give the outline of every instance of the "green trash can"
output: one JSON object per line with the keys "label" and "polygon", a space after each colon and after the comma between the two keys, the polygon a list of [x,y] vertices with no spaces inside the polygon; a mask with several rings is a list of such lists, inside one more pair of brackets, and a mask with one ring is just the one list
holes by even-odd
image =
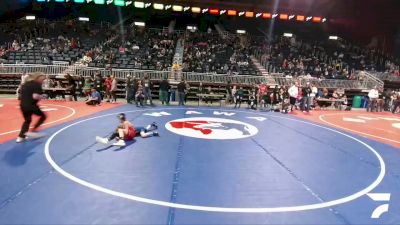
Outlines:
{"label": "green trash can", "polygon": [[362,100],[361,96],[354,96],[352,104],[353,109],[354,108],[360,108],[361,106],[361,98]]}

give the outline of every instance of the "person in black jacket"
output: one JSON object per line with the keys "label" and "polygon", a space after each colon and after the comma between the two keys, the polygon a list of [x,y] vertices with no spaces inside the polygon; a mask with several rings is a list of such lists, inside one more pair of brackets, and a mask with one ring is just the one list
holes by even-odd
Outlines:
{"label": "person in black jacket", "polygon": [[152,99],[152,92],[151,94],[153,84],[152,83],[148,76],[144,76],[146,77],[142,80],[142,85],[144,93],[145,98],[145,102],[149,101],[151,106],[152,104],[153,106]]}
{"label": "person in black jacket", "polygon": [[128,104],[132,104],[132,100],[135,93],[134,91],[133,93],[133,81],[130,75],[130,74],[127,75],[126,86],[126,99]]}
{"label": "person in black jacket", "polygon": [[226,87],[226,104],[228,104],[232,103],[233,96],[232,95],[232,88],[231,83],[229,80]]}
{"label": "person in black jacket", "polygon": [[73,77],[68,73],[67,73],[65,77],[67,81],[68,84],[67,89],[69,91],[71,96],[73,96],[75,102],[76,100],[77,102],[76,87],[77,86],[75,81]]}
{"label": "person in black jacket", "polygon": [[306,86],[302,88],[302,98],[301,107],[303,112],[309,112],[311,104],[311,95],[312,91],[311,86],[309,82],[308,81]]}
{"label": "person in black jacket", "polygon": [[169,101],[167,100],[168,94],[168,90],[170,89],[170,85],[167,79],[165,78],[161,81],[160,86],[160,93],[159,91],[160,100],[163,106],[164,104],[164,103],[168,105],[169,105]]}
{"label": "person in black jacket", "polygon": [[132,96],[133,99],[136,105],[138,105],[137,98],[135,96],[137,92],[139,87],[139,83],[140,83],[138,79],[134,76],[133,75],[132,82],[132,88],[131,92],[133,93]]}
{"label": "person in black jacket", "polygon": [[[22,126],[18,137],[16,141],[18,143],[23,142],[27,136],[33,138],[38,138],[44,136],[36,131],[39,126],[46,120],[46,116],[41,110],[37,104],[41,100],[41,96],[43,93],[42,88],[42,84],[45,78],[46,78],[44,74],[40,73],[35,73],[30,75],[27,79],[26,83],[22,85],[21,90],[21,95],[20,108],[24,118],[24,122]],[[34,126],[31,132],[28,133],[30,125],[32,121],[32,115],[36,115],[40,117],[36,124]]]}
{"label": "person in black jacket", "polygon": [[79,75],[77,82],[77,90],[80,96],[83,97],[85,96],[84,91],[83,93],[83,89],[85,85],[85,80],[82,75]]}
{"label": "person in black jacket", "polygon": [[177,87],[179,99],[179,105],[184,105],[185,96],[186,86],[184,79],[182,79],[180,83],[179,83]]}
{"label": "person in black jacket", "polygon": [[100,94],[103,100],[104,98],[104,81],[100,73],[96,74],[94,82],[94,87]]}

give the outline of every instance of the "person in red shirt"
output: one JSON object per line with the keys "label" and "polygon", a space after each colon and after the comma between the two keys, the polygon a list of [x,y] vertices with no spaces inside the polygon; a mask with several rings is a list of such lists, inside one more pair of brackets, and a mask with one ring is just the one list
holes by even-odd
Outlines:
{"label": "person in red shirt", "polygon": [[263,97],[266,93],[268,89],[268,86],[265,84],[261,84],[258,89],[259,102],[260,106],[262,103]]}
{"label": "person in red shirt", "polygon": [[117,139],[117,142],[116,142],[111,145],[120,146],[126,146],[125,140],[126,141],[130,141],[134,139],[135,137],[140,135],[141,137],[145,138],[153,136],[159,136],[158,132],[155,131],[158,127],[155,122],[151,124],[146,127],[136,127],[126,119],[126,115],[124,113],[120,113],[118,116],[120,123],[118,127],[115,131],[109,138],[105,138],[98,136],[96,137],[96,141],[99,143],[108,145],[112,140]]}
{"label": "person in red shirt", "polygon": [[73,49],[76,49],[78,47],[77,44],[76,40],[73,38],[72,38],[70,47]]}
{"label": "person in red shirt", "polygon": [[108,75],[104,82],[104,84],[106,92],[107,102],[110,102],[111,96],[112,80],[111,76],[109,75]]}

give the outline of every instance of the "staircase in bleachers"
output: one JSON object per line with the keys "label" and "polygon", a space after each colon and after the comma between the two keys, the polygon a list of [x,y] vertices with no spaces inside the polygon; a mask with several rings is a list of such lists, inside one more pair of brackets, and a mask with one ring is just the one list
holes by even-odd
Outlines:
{"label": "staircase in bleachers", "polygon": [[254,56],[251,56],[251,60],[255,66],[261,74],[263,76],[267,76],[269,75],[268,71],[264,68]]}
{"label": "staircase in bleachers", "polygon": [[174,56],[173,60],[173,64],[171,70],[173,76],[170,76],[170,80],[171,82],[178,81],[181,79],[182,73],[183,58],[185,42],[185,38],[179,38],[177,42]]}

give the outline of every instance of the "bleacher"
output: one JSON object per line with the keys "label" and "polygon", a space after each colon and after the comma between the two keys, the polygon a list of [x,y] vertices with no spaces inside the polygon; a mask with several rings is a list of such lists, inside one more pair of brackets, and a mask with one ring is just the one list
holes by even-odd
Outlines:
{"label": "bleacher", "polygon": [[377,71],[398,70],[400,64],[399,60],[386,55],[380,51],[359,46],[343,40],[312,40],[294,36],[290,38],[281,36],[275,36],[271,41],[264,38],[253,38],[252,43],[252,52],[260,62],[269,72],[282,73],[286,75],[295,76],[308,75],[319,78],[330,79],[348,79],[353,80],[357,79],[355,72],[359,70],[373,70]]}
{"label": "bleacher", "polygon": [[186,34],[183,69],[184,72],[212,73],[223,74],[258,75],[259,73],[253,64],[250,58],[250,50],[240,43],[239,37],[231,38],[224,38],[220,35],[216,33],[190,33]]}
{"label": "bleacher", "polygon": [[[98,44],[104,41],[107,36],[106,30],[96,25],[78,25],[66,22],[49,22],[45,21],[41,26],[36,25],[30,30],[26,31],[22,38],[16,39],[10,44],[10,47],[3,57],[2,63],[7,64],[40,64],[47,65],[52,64],[53,61],[62,61],[71,64],[80,59],[85,53],[93,48]],[[42,26],[48,26],[45,30]]]}
{"label": "bleacher", "polygon": [[[88,64],[89,67],[125,69],[152,70],[165,70],[171,66],[174,53],[177,36],[174,34],[163,33],[162,30],[144,29],[132,29],[132,31],[127,35],[123,37],[120,36],[116,38],[116,41],[106,43],[99,47],[101,50],[95,53],[93,61]],[[124,44],[121,44],[122,40],[124,40]]]}

